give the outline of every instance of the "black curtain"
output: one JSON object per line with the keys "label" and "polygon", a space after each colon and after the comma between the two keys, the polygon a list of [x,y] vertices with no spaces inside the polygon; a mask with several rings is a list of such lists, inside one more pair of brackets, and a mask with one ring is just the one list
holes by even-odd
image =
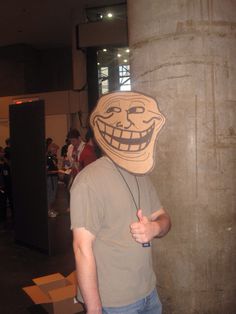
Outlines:
{"label": "black curtain", "polygon": [[39,249],[48,252],[49,248],[48,233],[47,200],[46,177],[45,142],[45,126],[44,101],[35,101],[33,102],[25,103],[14,105],[10,105],[10,130],[11,152],[11,165],[13,196],[13,200],[15,215],[14,219],[15,237],[16,241]]}

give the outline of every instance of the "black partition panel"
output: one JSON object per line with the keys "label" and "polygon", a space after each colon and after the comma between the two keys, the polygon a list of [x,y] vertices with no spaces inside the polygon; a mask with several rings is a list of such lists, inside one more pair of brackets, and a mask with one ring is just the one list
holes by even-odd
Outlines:
{"label": "black partition panel", "polygon": [[16,241],[39,249],[46,252],[49,252],[48,226],[47,207],[46,169],[45,150],[45,126],[44,101],[35,101],[33,102],[25,103],[14,105],[10,105],[10,128],[11,150],[11,161],[13,189],[13,198],[15,214],[14,223]]}

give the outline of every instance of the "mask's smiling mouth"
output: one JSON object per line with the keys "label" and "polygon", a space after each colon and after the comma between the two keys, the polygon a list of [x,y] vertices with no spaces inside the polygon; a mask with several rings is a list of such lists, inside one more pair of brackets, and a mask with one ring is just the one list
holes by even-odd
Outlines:
{"label": "mask's smiling mouth", "polygon": [[155,125],[154,123],[147,129],[141,132],[137,131],[130,131],[121,129],[110,125],[104,122],[98,118],[96,124],[101,135],[105,142],[110,146],[115,149],[120,151],[131,152],[137,152],[145,149],[148,145],[150,143]]}

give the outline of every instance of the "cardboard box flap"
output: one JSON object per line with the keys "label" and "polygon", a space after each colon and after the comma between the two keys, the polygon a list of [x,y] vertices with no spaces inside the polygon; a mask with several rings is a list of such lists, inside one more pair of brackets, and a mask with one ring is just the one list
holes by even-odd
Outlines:
{"label": "cardboard box flap", "polygon": [[48,292],[50,296],[52,301],[55,302],[56,302],[70,298],[71,298],[75,297],[76,293],[76,286],[74,285],[69,285],[64,287],[55,289]]}
{"label": "cardboard box flap", "polygon": [[57,289],[70,285],[69,281],[68,280],[64,278],[64,279],[56,281],[50,282],[46,284],[43,284],[39,285],[40,289],[46,294],[49,296],[49,291],[56,289]]}
{"label": "cardboard box flap", "polygon": [[35,304],[50,303],[51,303],[51,299],[37,286],[27,286],[29,287],[24,287],[23,289],[28,296],[33,300]]}
{"label": "cardboard box flap", "polygon": [[66,278],[71,284],[75,284],[76,286],[77,281],[76,276],[76,272],[75,271],[73,272],[66,277]]}
{"label": "cardboard box flap", "polygon": [[48,275],[46,276],[40,277],[33,279],[33,282],[38,285],[41,285],[56,281],[61,280],[66,278],[59,273],[55,273],[55,274]]}

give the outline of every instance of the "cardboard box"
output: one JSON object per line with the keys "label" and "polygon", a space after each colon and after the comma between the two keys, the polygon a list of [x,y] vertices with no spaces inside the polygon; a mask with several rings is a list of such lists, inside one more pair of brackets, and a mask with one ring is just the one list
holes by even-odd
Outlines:
{"label": "cardboard box", "polygon": [[83,308],[81,304],[75,298],[77,291],[76,286],[76,282],[75,271],[69,275],[70,276],[65,277],[59,273],[57,273],[33,279],[34,284],[36,285],[25,287],[23,289],[29,297],[33,300],[35,304],[41,304],[45,310],[49,313],[58,314],[69,314],[82,312]]}

